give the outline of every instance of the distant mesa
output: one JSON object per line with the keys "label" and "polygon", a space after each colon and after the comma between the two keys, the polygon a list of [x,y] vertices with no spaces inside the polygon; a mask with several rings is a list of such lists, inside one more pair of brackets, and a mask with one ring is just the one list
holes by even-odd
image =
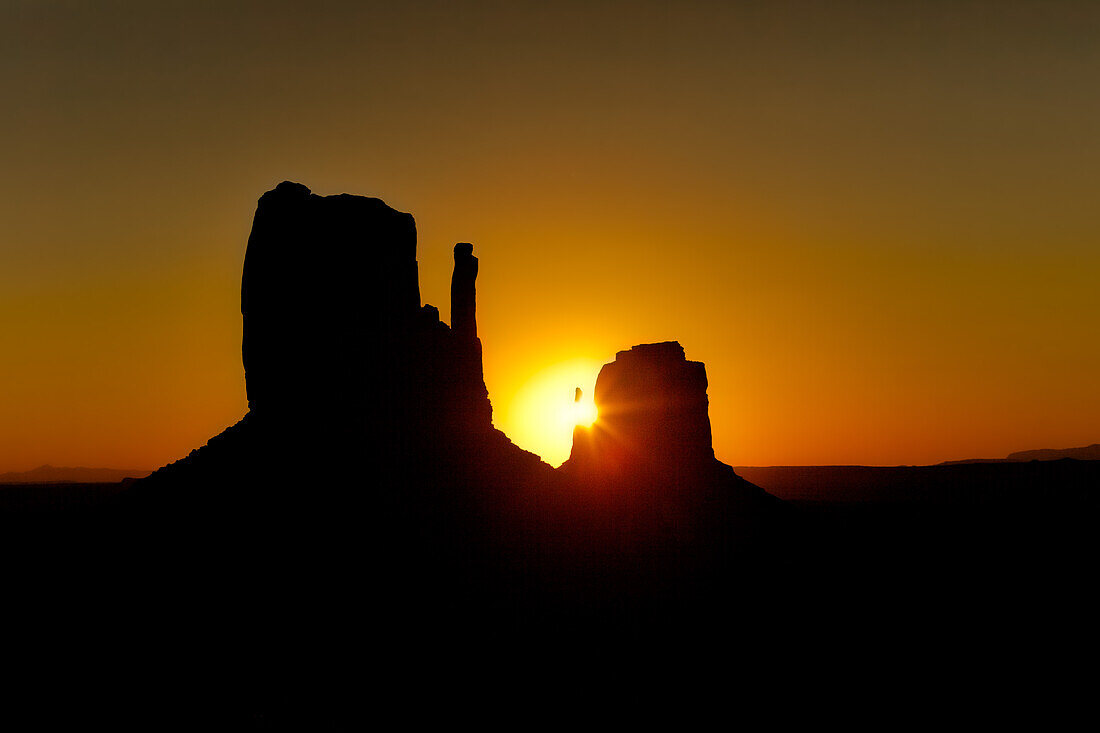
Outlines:
{"label": "distant mesa", "polygon": [[141,478],[149,474],[149,470],[125,470],[105,468],[70,467],[57,467],[46,464],[25,472],[9,472],[0,474],[0,484],[31,483],[116,483],[129,478]]}
{"label": "distant mesa", "polygon": [[1084,447],[1064,449],[1041,449],[1016,452],[1010,454],[1005,460],[1012,461],[1030,461],[1034,460],[1045,461],[1066,459],[1083,460],[1100,460],[1100,444],[1094,444]]}
{"label": "distant mesa", "polygon": [[1013,452],[1004,458],[970,459],[943,462],[939,465],[955,465],[973,463],[992,463],[1042,461],[1051,461],[1067,459],[1088,461],[1093,460],[1100,460],[1100,444],[1093,444],[1088,446],[1064,449],[1042,449]]}

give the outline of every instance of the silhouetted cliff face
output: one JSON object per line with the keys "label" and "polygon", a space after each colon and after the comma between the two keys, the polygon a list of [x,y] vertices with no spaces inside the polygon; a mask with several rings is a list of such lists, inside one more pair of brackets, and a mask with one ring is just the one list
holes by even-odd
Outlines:
{"label": "silhouetted cliff face", "polygon": [[575,431],[573,449],[566,467],[570,471],[609,475],[630,474],[667,476],[709,465],[714,459],[706,389],[708,385],[704,363],[686,360],[683,347],[677,341],[635,346],[616,355],[616,360],[601,369],[595,387],[594,397],[600,416],[591,428],[578,427]]}
{"label": "silhouetted cliff face", "polygon": [[478,272],[478,259],[473,256],[473,245],[469,243],[457,243],[454,248],[454,268],[451,286],[452,328],[457,336],[467,342],[477,338],[476,317],[476,300],[475,283]]}
{"label": "silhouetted cliff face", "polygon": [[265,417],[298,419],[310,415],[352,414],[367,408],[370,401],[386,412],[392,390],[383,388],[400,373],[398,365],[407,361],[409,332],[420,305],[414,217],[391,208],[378,199],[347,195],[319,197],[300,184],[285,182],[260,197],[248,243],[242,281],[243,357],[250,410]]}

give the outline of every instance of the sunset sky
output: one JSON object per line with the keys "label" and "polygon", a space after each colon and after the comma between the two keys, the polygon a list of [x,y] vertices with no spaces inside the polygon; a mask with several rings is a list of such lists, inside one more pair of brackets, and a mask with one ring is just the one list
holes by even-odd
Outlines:
{"label": "sunset sky", "polygon": [[536,409],[560,384],[563,407],[617,351],[642,342],[680,340],[690,359],[706,362],[716,454],[730,464],[916,464],[1100,441],[1100,4],[1056,2],[480,2],[187,2],[105,3],[0,1],[0,222],[0,472],[50,464],[152,469],[183,456],[245,414],[239,293],[243,254],[257,197],[286,178],[319,192],[374,195],[417,218],[422,297],[448,319],[452,244],[471,241],[480,260],[478,323],[496,426],[556,465],[569,454],[569,424],[549,431]]}

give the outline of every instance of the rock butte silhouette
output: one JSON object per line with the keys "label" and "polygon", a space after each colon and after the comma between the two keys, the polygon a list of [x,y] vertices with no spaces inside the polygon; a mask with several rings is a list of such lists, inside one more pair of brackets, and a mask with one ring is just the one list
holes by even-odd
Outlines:
{"label": "rock butte silhouette", "polygon": [[589,430],[578,427],[572,456],[559,474],[492,428],[492,410],[483,376],[481,340],[477,337],[475,284],[479,266],[470,243],[455,244],[451,296],[452,326],[441,323],[436,307],[421,305],[414,219],[377,199],[351,195],[319,196],[300,184],[285,182],[260,197],[247,247],[242,281],[243,355],[249,411],[244,419],[189,456],[152,474],[133,493],[161,494],[188,483],[231,480],[235,493],[254,501],[247,484],[270,496],[270,485],[310,478],[338,481],[344,494],[388,482],[429,488],[458,483],[484,488],[543,488],[560,492],[565,483],[667,484],[670,491],[709,487],[724,481],[726,491],[767,502],[767,497],[713,458],[704,364],[686,361],[682,347],[676,342],[635,346],[602,369],[594,395],[603,417]]}
{"label": "rock butte silhouette", "polygon": [[[455,245],[450,327],[440,321],[437,308],[420,303],[414,219],[375,199],[349,195],[317,196],[300,184],[283,182],[260,198],[247,248],[242,281],[243,355],[249,410],[243,419],[185,457],[134,483],[119,501],[132,526],[148,527],[150,544],[184,575],[202,577],[196,596],[216,591],[239,621],[294,612],[342,639],[368,615],[393,628],[435,628],[442,636],[491,624],[515,629],[534,622],[568,626],[583,618],[618,624],[626,607],[630,623],[730,593],[729,570],[748,552],[776,542],[775,524],[783,505],[713,458],[704,369],[675,342],[636,346],[602,369],[594,395],[603,415],[589,432],[578,430],[572,458],[558,471],[518,447],[493,426],[476,323],[477,259],[469,242]],[[311,599],[309,612],[279,596],[288,589]],[[369,604],[363,600],[365,587],[351,578],[369,578]],[[258,651],[265,635],[252,631]],[[435,617],[447,608],[446,624]]]}
{"label": "rock butte silhouette", "polygon": [[[450,448],[489,441],[504,451],[510,445],[491,425],[491,408],[482,375],[481,346],[476,334],[474,292],[477,264],[469,244],[456,245],[452,288],[453,330],[440,322],[437,308],[420,303],[414,218],[394,210],[377,199],[346,195],[321,197],[298,184],[284,182],[260,198],[247,248],[242,279],[243,355],[249,411],[245,419],[187,458],[156,473],[152,481],[213,472],[253,472],[266,451],[280,470],[310,472],[339,463],[419,470],[444,440]],[[512,450],[514,460],[534,464],[533,457]]]}
{"label": "rock butte silhouette", "polygon": [[602,367],[596,383],[594,398],[600,409],[601,421],[592,427],[578,426],[574,432],[572,453],[564,467],[568,471],[590,476],[641,475],[655,476],[678,483],[714,461],[709,418],[705,367],[701,362],[687,362],[682,346],[676,341],[635,346],[628,351],[618,352],[615,361]]}

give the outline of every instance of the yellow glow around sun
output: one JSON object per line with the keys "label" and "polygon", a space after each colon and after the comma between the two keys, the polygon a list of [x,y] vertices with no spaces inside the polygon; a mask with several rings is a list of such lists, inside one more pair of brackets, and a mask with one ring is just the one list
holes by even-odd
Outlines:
{"label": "yellow glow around sun", "polygon": [[[550,464],[557,466],[567,459],[571,449],[573,428],[578,425],[590,425],[596,420],[597,410],[593,400],[594,383],[603,362],[589,359],[578,359],[556,364],[533,375],[516,394],[510,405],[510,436],[516,444],[539,455]],[[580,400],[574,400],[577,387],[583,391]]]}

